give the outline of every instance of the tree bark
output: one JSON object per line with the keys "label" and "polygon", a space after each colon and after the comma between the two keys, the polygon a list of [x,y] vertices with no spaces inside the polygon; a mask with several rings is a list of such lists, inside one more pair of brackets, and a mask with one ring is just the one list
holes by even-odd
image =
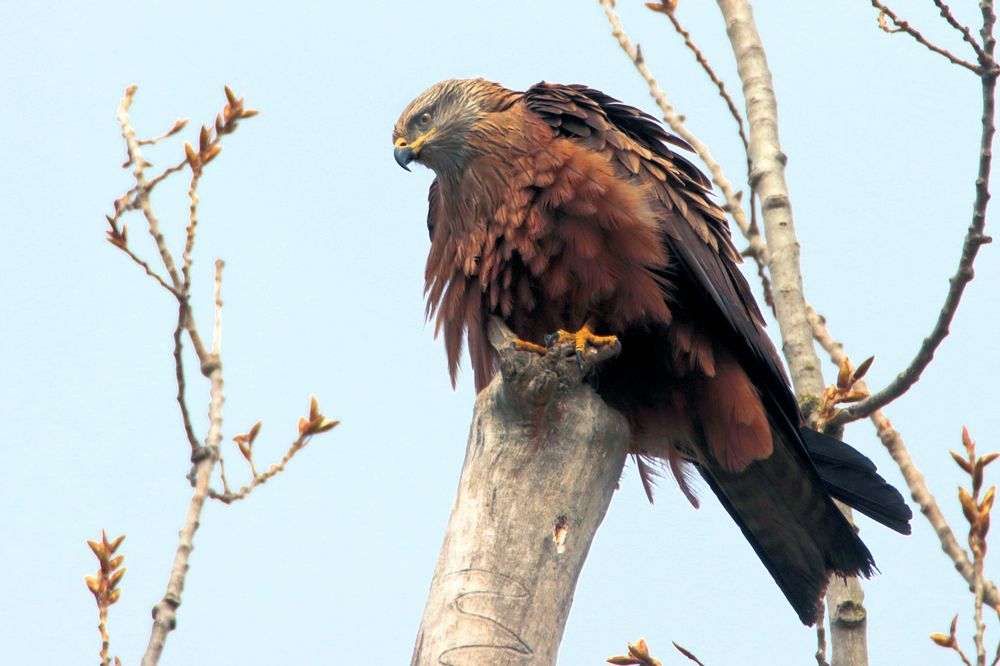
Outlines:
{"label": "tree bark", "polygon": [[510,350],[510,333],[495,325],[490,336],[501,354],[501,371],[477,398],[464,466],[412,658],[413,665],[554,664],[578,579],[594,535],[605,514],[624,465],[629,433],[624,418],[609,408],[583,380],[583,373],[576,360],[551,353],[545,356]]}
{"label": "tree bark", "polygon": [[[762,42],[748,0],[717,0],[724,19],[742,83],[749,127],[749,153],[753,167],[749,178],[761,202],[766,242],[770,253],[768,267],[772,280],[775,309],[783,342],[783,351],[789,366],[797,397],[819,399],[824,387],[819,358],[813,344],[813,333],[803,292],[798,243],[794,228],[790,198],[784,175],[787,158],[781,150],[778,132],[777,105],[771,76]],[[833,666],[862,666],[867,664],[866,613],[862,588],[856,578],[841,579],[834,577],[828,588],[827,601]],[[851,520],[851,509],[838,503],[846,517]]]}

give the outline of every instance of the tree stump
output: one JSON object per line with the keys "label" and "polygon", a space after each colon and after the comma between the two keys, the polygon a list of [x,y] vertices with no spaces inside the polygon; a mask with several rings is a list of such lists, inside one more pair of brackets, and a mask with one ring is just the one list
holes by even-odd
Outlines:
{"label": "tree stump", "polygon": [[[553,349],[545,356],[510,349],[511,333],[498,322],[491,323],[491,341],[501,354],[501,370],[477,399],[460,482],[414,650],[412,665],[457,665],[554,664],[580,572],[597,529],[605,514],[623,468],[629,436],[624,418],[608,407],[585,381],[585,368],[564,349]],[[601,360],[596,353],[584,365]]]}

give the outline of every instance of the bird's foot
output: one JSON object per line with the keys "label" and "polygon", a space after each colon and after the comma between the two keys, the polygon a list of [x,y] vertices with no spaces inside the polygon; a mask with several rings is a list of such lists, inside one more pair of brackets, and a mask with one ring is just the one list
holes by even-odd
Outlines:
{"label": "bird's foot", "polygon": [[588,325],[584,325],[581,329],[575,332],[571,332],[564,330],[560,330],[555,333],[546,336],[546,343],[550,346],[561,343],[573,342],[576,353],[581,354],[590,346],[598,348],[620,346],[617,336],[611,335],[603,336],[594,334]]}
{"label": "bird's foot", "polygon": [[[491,324],[491,341],[501,356],[501,371],[505,380],[509,382],[525,374],[528,368],[546,368],[546,377],[558,378],[558,386],[569,386],[589,379],[598,364],[615,357],[621,352],[622,345],[615,335],[595,335],[588,324],[575,333],[563,330],[544,337],[544,345],[518,338],[497,319],[492,319]],[[516,353],[505,353],[506,349]],[[519,354],[515,352],[529,352],[526,354]]]}
{"label": "bird's foot", "polygon": [[[572,349],[575,353],[578,362],[582,368],[618,355],[621,350],[621,343],[615,335],[595,335],[588,325],[584,325],[581,329],[575,332],[560,330],[546,337],[546,344],[550,347],[567,343],[572,343]],[[588,353],[588,349],[593,349],[596,353]]]}
{"label": "bird's foot", "polygon": [[615,335],[596,335],[588,325],[584,325],[579,331],[573,332],[563,330],[544,336],[545,346],[518,338],[509,339],[509,349],[526,352],[556,360],[575,355],[578,368],[586,377],[597,364],[617,356],[621,350],[621,343]]}

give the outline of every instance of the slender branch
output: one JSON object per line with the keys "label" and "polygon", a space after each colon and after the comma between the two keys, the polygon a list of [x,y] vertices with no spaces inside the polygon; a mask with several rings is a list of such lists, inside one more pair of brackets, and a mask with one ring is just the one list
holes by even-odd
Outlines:
{"label": "slender branch", "polygon": [[[813,343],[812,327],[808,320],[799,261],[799,246],[796,238],[789,194],[784,175],[786,157],[781,150],[778,128],[776,99],[763,45],[755,24],[751,7],[747,0],[718,0],[741,78],[750,132],[750,158],[754,167],[749,182],[760,199],[767,245],[770,255],[769,272],[774,282],[775,310],[783,343],[783,351],[791,372],[793,385],[799,398],[822,395],[823,383],[820,362]],[[857,578],[831,580],[827,592],[830,622],[833,666],[867,663],[867,613],[863,604],[864,594]],[[852,520],[852,511],[838,502],[839,508],[848,520]]]}
{"label": "slender branch", "polygon": [[229,492],[228,485],[224,485],[224,491],[220,493],[211,489],[208,496],[225,504],[231,504],[244,499],[256,488],[264,484],[272,478],[283,471],[290,460],[311,441],[311,435],[300,435],[290,446],[286,453],[278,463],[272,465],[263,473],[254,473],[252,481],[235,492]]}
{"label": "slender branch", "polygon": [[153,627],[146,651],[141,661],[141,666],[155,666],[159,662],[167,636],[176,626],[176,611],[180,604],[191,553],[193,549],[193,539],[200,523],[200,515],[208,493],[209,481],[215,460],[210,456],[204,456],[196,466],[196,484],[180,534],[179,542],[165,596],[153,608]]}
{"label": "slender branch", "polygon": [[[738,133],[745,152],[748,184],[753,168],[749,150],[749,142],[747,137],[743,118],[722,80],[718,76],[698,47],[693,41],[688,31],[684,29],[676,15],[677,0],[661,0],[660,4],[647,3],[647,7],[654,11],[667,15],[677,33],[681,35],[685,44],[694,55],[696,60],[716,87],[727,108],[737,124]],[[751,184],[749,203],[750,218],[737,223],[750,245],[743,255],[752,257],[755,261],[763,289],[766,304],[774,311],[774,306],[770,280],[766,269],[767,257],[756,216],[756,191]],[[706,155],[698,154],[713,172],[713,179],[722,191],[721,183],[725,180],[720,167],[717,178],[711,165],[714,161],[706,151]],[[726,197],[727,210],[738,207],[742,213],[738,194],[735,202]],[[684,122],[678,117],[678,123]]]}
{"label": "slender branch", "polygon": [[116,247],[118,247],[137,264],[144,269],[145,273],[171,294],[178,298],[179,292],[165,281],[159,274],[152,270],[148,263],[136,255],[131,249],[126,246],[115,243]]}
{"label": "slender branch", "polygon": [[[217,260],[215,280],[215,321],[213,339],[213,359],[201,358],[203,371],[208,363],[213,363],[207,373],[210,385],[209,410],[209,426],[204,446],[195,450],[192,456],[195,464],[195,488],[184,523],[180,531],[180,537],[166,593],[154,608],[153,615],[154,620],[149,643],[141,662],[142,666],[153,666],[158,663],[168,634],[176,627],[176,612],[179,607],[189,565],[190,554],[193,550],[193,538],[200,524],[200,516],[209,493],[209,481],[216,462],[222,435],[223,377],[219,354],[221,342],[221,283],[223,262]],[[189,330],[196,329],[190,311],[181,316],[186,320],[185,327]],[[179,338],[179,333],[175,333],[175,343]],[[178,399],[183,403],[183,392]],[[179,345],[176,349],[179,357]]]}
{"label": "slender branch", "polygon": [[[225,465],[225,460],[220,450],[218,462],[220,473],[220,477],[223,488],[222,496],[231,495],[231,490],[228,482]],[[210,497],[213,499],[218,499],[218,494],[214,489],[210,489]]]}
{"label": "slender branch", "polygon": [[[116,203],[116,217],[126,211],[135,210],[140,208],[137,195],[141,192],[149,194],[160,183],[173,174],[183,170],[187,165],[187,160],[185,159],[178,163],[168,168],[153,178],[145,182],[141,185],[136,185],[126,192]],[[125,166],[131,163],[126,162]],[[139,143],[144,144],[141,140]]]}
{"label": "slender branch", "polygon": [[983,616],[984,590],[984,575],[983,571],[984,559],[984,554],[981,546],[973,546],[974,558],[974,583],[973,587],[974,601],[974,621],[976,629],[974,636],[974,641],[977,657],[977,666],[985,666],[986,656],[984,641],[985,627]]}
{"label": "slender branch", "polygon": [[182,271],[185,290],[189,289],[191,278],[190,273],[192,262],[192,253],[197,225],[198,221],[197,216],[197,207],[199,202],[199,198],[197,194],[197,189],[202,172],[201,168],[192,169],[192,175],[188,195],[190,200],[189,215],[189,224],[186,229],[186,236],[182,259],[183,266]]}
{"label": "slender branch", "polygon": [[750,128],[750,157],[754,167],[750,181],[760,196],[769,258],[768,267],[775,286],[775,306],[785,354],[797,393],[819,395],[824,387],[818,357],[812,343],[812,330],[807,319],[799,260],[799,248],[795,233],[788,190],[784,175],[786,157],[781,151],[777,120],[777,104],[764,49],[754,22],[751,8],[747,0],[718,0],[736,59],[747,107],[747,116]]}
{"label": "slender branch", "polygon": [[133,166],[133,175],[137,184],[136,204],[142,211],[148,223],[149,231],[153,238],[175,290],[180,291],[182,280],[159,226],[159,222],[153,211],[149,198],[150,193],[144,171],[148,164],[145,160],[128,113],[137,87],[133,85],[127,88],[119,106],[117,117],[121,127],[122,135],[126,143],[128,158],[127,165]]}
{"label": "slender branch", "polygon": [[[118,117],[128,156],[125,167],[131,166],[136,185],[114,202],[115,214],[107,217],[110,228],[108,240],[121,249],[175,297],[178,303],[178,319],[173,335],[177,398],[187,439],[192,449],[190,478],[194,490],[179,537],[179,541],[165,595],[154,608],[151,635],[141,663],[145,666],[158,664],[168,635],[176,627],[176,616],[189,567],[189,561],[205,501],[208,497],[242,499],[252,488],[265,482],[283,469],[292,456],[316,434],[328,431],[338,424],[322,415],[313,395],[309,418],[299,421],[299,437],[284,458],[262,475],[255,471],[250,446],[261,426],[258,421],[241,445],[255,480],[236,494],[229,491],[221,456],[223,392],[224,384],[220,357],[222,338],[222,278],[224,263],[216,260],[214,287],[214,321],[210,350],[205,344],[196,325],[189,301],[191,282],[192,254],[198,222],[197,208],[199,201],[197,189],[204,167],[222,151],[221,137],[234,131],[241,119],[253,117],[258,111],[244,108],[244,100],[226,86],[227,104],[216,118],[213,130],[202,125],[198,151],[185,142],[185,160],[169,167],[151,180],[146,179],[145,170],[149,165],[143,157],[141,146],[155,143],[180,131],[187,121],[177,121],[168,132],[149,140],[138,140],[128,114],[137,88],[129,86],[118,108]],[[150,201],[150,193],[157,184],[185,167],[191,167],[189,218],[180,271],[165,240]],[[208,430],[202,445],[195,433],[186,399],[186,381],[183,363],[183,335],[186,331],[202,373],[209,381]],[[118,221],[122,214],[132,210],[142,210],[170,280],[161,277],[127,247],[127,231],[124,225],[119,228]],[[222,471],[224,492],[220,495],[211,489],[210,480],[217,461]]]}
{"label": "slender branch", "polygon": [[975,184],[975,198],[971,222],[964,239],[958,268],[949,281],[949,289],[931,333],[922,343],[917,353],[908,366],[886,387],[865,400],[842,411],[834,421],[841,424],[864,417],[892,402],[916,383],[933,358],[937,349],[948,334],[950,325],[957,311],[966,287],[974,276],[973,266],[980,248],[993,240],[985,234],[986,212],[990,197],[989,187],[992,159],[992,145],[995,132],[995,105],[997,66],[994,56],[995,44],[993,29],[996,20],[992,0],[983,0],[984,23],[983,34],[985,58],[981,65],[982,111],[982,126],[978,172]]}
{"label": "slender branch", "polygon": [[[85,576],[85,583],[95,598],[99,611],[99,630],[102,643],[100,654],[102,666],[109,666],[111,662],[110,651],[110,638],[107,630],[109,608],[119,600],[122,589],[118,587],[126,570],[123,566],[124,555],[113,556],[124,539],[124,535],[110,541],[107,537],[106,532],[102,530],[101,540],[87,542],[99,562],[99,568],[95,576]],[[115,657],[115,666],[121,666],[119,658]]]}
{"label": "slender branch", "polygon": [[[974,585],[974,568],[967,552],[963,549],[929,489],[922,473],[916,466],[901,435],[881,410],[877,410],[868,416],[876,428],[878,437],[900,470],[914,500],[938,537],[942,550],[952,561],[956,570],[966,581],[971,592]],[[832,336],[823,318],[810,307],[809,316],[816,340],[829,355],[834,364],[839,366],[845,357],[842,344]],[[1000,603],[1000,596],[995,585],[987,580],[984,584],[984,602],[995,609]],[[867,390],[864,380],[859,380],[855,385],[858,390]]]}
{"label": "slender branch", "polygon": [[170,129],[163,133],[150,139],[145,139],[137,141],[139,145],[152,145],[157,143],[176,134],[186,126],[188,119],[178,119]]}
{"label": "slender branch", "polygon": [[157,185],[171,175],[182,170],[186,165],[186,160],[183,161],[164,170],[163,172],[147,182],[145,189],[147,192],[152,190]]}
{"label": "slender branch", "polygon": [[212,343],[212,354],[218,358],[221,350],[222,326],[222,312],[223,302],[221,298],[221,290],[222,274],[225,264],[223,260],[217,259],[215,263],[215,285],[214,294],[215,312]]}
{"label": "slender branch", "polygon": [[719,90],[720,97],[724,100],[731,115],[737,123],[739,136],[747,154],[747,164],[748,178],[752,167],[749,157],[749,144],[745,129],[743,118],[733,100],[726,89],[724,83],[717,75],[699,48],[693,41],[688,31],[683,28],[676,16],[676,4],[666,0],[662,0],[660,6],[650,3],[646,5],[651,9],[666,15],[671,22],[675,30],[683,39],[686,46],[694,55],[696,60]]}
{"label": "slender branch", "polygon": [[664,120],[673,131],[694,149],[711,174],[712,180],[719,189],[726,203],[725,209],[729,212],[737,226],[747,239],[749,244],[746,253],[754,259],[764,286],[765,300],[773,310],[773,299],[766,269],[768,258],[767,249],[756,225],[752,220],[748,220],[741,203],[741,195],[734,190],[731,183],[726,177],[721,166],[712,155],[706,144],[700,141],[686,126],[681,115],[677,113],[668,101],[665,93],[647,66],[640,47],[632,42],[625,30],[620,15],[614,10],[614,0],[599,0],[612,29],[612,33],[639,73],[647,83],[651,96],[660,109]]}
{"label": "slender branch", "polygon": [[975,39],[972,34],[970,28],[958,21],[951,11],[950,7],[942,0],[934,0],[935,5],[938,7],[941,16],[954,28],[962,34],[963,38],[973,49],[981,61],[989,59],[988,55],[979,43]]}
{"label": "slender branch", "polygon": [[961,66],[977,74],[981,73],[979,68],[973,63],[957,57],[949,51],[930,42],[917,30],[906,21],[900,18],[894,11],[878,0],[871,0],[872,6],[880,11],[880,16],[886,16],[897,26],[898,30],[889,30],[880,20],[880,24],[886,32],[905,32],[930,50],[941,55],[954,64]]}
{"label": "slender branch", "polygon": [[200,443],[194,431],[192,422],[186,401],[186,384],[182,352],[182,334],[186,326],[186,320],[190,313],[186,304],[182,304],[178,311],[178,321],[173,334],[174,347],[173,354],[175,365],[175,371],[177,387],[177,394],[176,398],[181,412],[184,430],[188,441],[192,449],[192,456],[200,447]]}

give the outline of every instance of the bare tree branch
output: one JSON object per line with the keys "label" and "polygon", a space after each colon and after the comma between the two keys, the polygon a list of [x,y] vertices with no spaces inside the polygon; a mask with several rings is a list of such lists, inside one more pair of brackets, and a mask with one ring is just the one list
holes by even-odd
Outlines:
{"label": "bare tree branch", "polygon": [[749,157],[749,144],[742,116],[732,98],[727,91],[724,83],[715,72],[701,51],[693,41],[689,32],[683,28],[676,15],[676,3],[669,0],[661,0],[660,4],[652,3],[647,3],[647,7],[654,11],[666,15],[671,22],[676,31],[683,39],[686,46],[694,54],[695,59],[718,89],[720,97],[724,100],[731,115],[737,123],[738,133],[747,155],[747,172],[748,178],[752,167]]}
{"label": "bare tree branch", "polygon": [[986,212],[990,197],[989,187],[992,158],[992,145],[995,132],[995,101],[998,67],[994,58],[995,42],[993,32],[996,19],[992,0],[983,0],[983,53],[977,73],[981,73],[982,105],[982,126],[978,172],[975,184],[975,198],[971,223],[964,239],[958,268],[949,281],[949,289],[931,333],[922,343],[917,353],[908,366],[887,386],[867,399],[843,410],[835,419],[835,423],[842,424],[865,417],[896,399],[916,383],[933,358],[937,349],[950,331],[950,325],[957,311],[966,287],[974,276],[973,266],[981,246],[993,240],[985,234]]}
{"label": "bare tree branch", "polygon": [[[309,417],[299,420],[299,436],[283,459],[263,474],[258,474],[253,463],[251,446],[260,428],[259,422],[246,434],[235,438],[251,469],[253,481],[236,493],[231,493],[223,472],[224,493],[211,490],[210,481],[216,463],[223,464],[221,453],[223,392],[221,356],[223,302],[221,296],[223,261],[216,261],[214,288],[214,322],[210,349],[206,347],[197,328],[190,305],[192,254],[198,222],[198,185],[205,166],[222,151],[221,137],[234,131],[240,120],[256,115],[258,111],[244,108],[244,100],[226,86],[227,103],[215,121],[214,130],[202,125],[197,150],[185,142],[185,160],[167,169],[151,180],[147,180],[141,146],[155,143],[179,132],[187,122],[178,120],[168,132],[149,140],[138,140],[128,113],[137,87],[129,86],[119,106],[118,118],[128,155],[125,167],[131,166],[136,185],[115,201],[115,215],[106,217],[111,228],[108,240],[124,252],[177,299],[178,318],[173,337],[177,398],[186,437],[191,448],[192,471],[189,477],[194,490],[182,528],[165,596],[154,607],[154,620],[147,649],[142,659],[143,666],[153,666],[159,662],[169,632],[176,626],[176,616],[185,582],[194,540],[206,498],[212,497],[228,503],[245,497],[253,489],[282,471],[287,463],[314,435],[328,431],[340,422],[329,420],[319,412],[315,395],[311,401]],[[162,233],[149,197],[156,185],[186,167],[191,169],[189,218],[180,272]],[[183,333],[188,335],[202,374],[209,380],[209,424],[203,445],[196,436],[186,400],[186,382],[183,364]],[[161,277],[128,247],[127,228],[117,223],[124,212],[142,210],[170,281]]]}
{"label": "bare tree branch", "polygon": [[[967,552],[963,549],[929,489],[922,473],[916,466],[901,435],[881,410],[877,410],[868,416],[874,425],[879,438],[900,470],[914,500],[935,531],[943,551],[952,561],[956,570],[966,581],[971,592],[974,585],[974,568]],[[815,338],[835,364],[839,365],[846,357],[842,345],[832,336],[822,316],[810,308],[809,317],[814,329]],[[996,586],[988,579],[984,584],[984,601],[996,610],[1000,598]],[[856,387],[860,390],[867,390],[864,381],[859,379]]]}
{"label": "bare tree branch", "polygon": [[178,321],[173,334],[174,347],[173,352],[177,390],[176,398],[181,412],[183,428],[192,450],[192,456],[200,447],[200,442],[195,434],[186,401],[186,382],[183,364],[182,343],[182,335],[187,326],[186,319],[189,313],[189,308],[182,304],[178,309]]}
{"label": "bare tree branch", "polygon": [[[944,57],[954,64],[958,65],[979,74],[981,69],[969,61],[957,57],[949,51],[930,42],[917,30],[906,21],[900,18],[894,11],[878,0],[871,0],[872,6],[880,11],[880,27],[885,31],[890,33],[897,32],[905,32],[930,50]],[[885,25],[883,18],[887,16],[898,28],[894,30],[890,29]]]}
{"label": "bare tree branch", "polygon": [[964,40],[972,47],[976,54],[978,59],[982,62],[990,59],[988,55],[980,44],[976,41],[971,32],[970,28],[966,26],[957,20],[952,13],[950,7],[942,0],[934,0],[935,5],[938,7],[941,16],[955,29],[962,34]]}
{"label": "bare tree branch", "polygon": [[[180,534],[179,542],[165,595],[153,608],[153,625],[149,642],[141,662],[142,666],[155,666],[159,661],[168,635],[176,626],[176,612],[179,607],[189,565],[189,559],[194,547],[193,538],[200,524],[200,516],[209,492],[209,481],[216,462],[222,435],[223,380],[221,360],[221,320],[222,310],[221,285],[224,262],[216,261],[215,286],[214,290],[215,311],[211,357],[199,358],[202,363],[202,368],[210,383],[209,404],[209,426],[204,445],[193,452],[192,457],[195,467],[196,484]],[[188,311],[188,331],[195,326]]]}
{"label": "bare tree branch", "polygon": [[[750,158],[754,167],[750,181],[761,202],[767,246],[770,253],[769,272],[774,283],[775,309],[783,343],[783,350],[791,372],[793,384],[800,399],[822,394],[823,381],[803,292],[798,243],[796,239],[789,195],[784,176],[786,157],[781,150],[778,131],[776,98],[764,50],[748,0],[718,0],[742,81],[750,132]],[[830,580],[827,593],[830,620],[833,666],[867,664],[866,617],[861,586],[856,578]],[[851,510],[838,502],[841,512],[850,520]]]}
{"label": "bare tree branch", "polygon": [[[253,472],[253,477],[250,483],[233,492],[229,491],[228,484],[224,484],[224,491],[220,493],[214,490],[210,490],[210,497],[225,504],[231,504],[244,499],[257,487],[264,484],[272,478],[284,470],[290,460],[309,443],[313,434],[301,434],[291,445],[279,462],[271,465],[264,473]],[[339,421],[334,423],[335,426]]]}
{"label": "bare tree branch", "polygon": [[182,257],[182,272],[185,292],[190,288],[191,278],[190,272],[192,264],[192,254],[198,220],[197,215],[197,208],[199,201],[197,193],[197,189],[202,172],[200,168],[193,170],[188,195],[190,200],[189,213],[189,224],[186,229],[186,235],[185,244]]}
{"label": "bare tree branch", "polygon": [[665,91],[661,88],[649,69],[639,46],[634,45],[624,28],[620,15],[614,10],[614,0],[599,0],[612,29],[612,33],[647,84],[651,95],[663,114],[663,119],[673,131],[693,148],[710,172],[713,182],[719,189],[726,203],[725,208],[733,218],[736,225],[747,239],[749,244],[746,253],[756,262],[764,290],[765,300],[770,308],[774,309],[773,298],[767,273],[767,249],[755,223],[748,219],[741,203],[741,194],[734,190],[731,183],[725,176],[721,166],[712,155],[706,144],[699,140],[686,126],[683,118],[668,101]]}
{"label": "bare tree branch", "polygon": [[148,223],[149,231],[153,238],[175,290],[180,291],[183,283],[174,263],[172,255],[160,230],[159,220],[154,213],[149,199],[150,191],[145,175],[145,169],[148,164],[145,160],[129,116],[129,112],[137,86],[133,85],[127,88],[119,107],[117,116],[122,130],[122,135],[126,143],[128,160],[125,164],[133,166],[133,173],[136,183],[136,193],[135,204],[143,213]]}
{"label": "bare tree branch", "polygon": [[799,250],[794,229],[789,195],[784,176],[785,156],[781,151],[777,122],[777,108],[771,77],[749,3],[744,0],[718,0],[736,59],[747,106],[747,116],[750,127],[750,155],[754,168],[750,181],[760,196],[769,258],[769,271],[776,288],[775,304],[784,351],[797,393],[819,395],[822,391],[823,381],[818,358],[812,343],[812,331],[807,319],[799,261]]}
{"label": "bare tree branch", "polygon": [[155,666],[159,661],[168,635],[176,626],[176,612],[181,602],[181,595],[189,566],[188,562],[193,548],[193,538],[200,524],[200,517],[208,491],[209,481],[214,463],[214,458],[206,453],[196,465],[196,484],[180,534],[179,542],[169,580],[166,594],[153,608],[153,627],[148,645],[141,662],[142,666]]}
{"label": "bare tree branch", "polygon": [[[753,167],[743,118],[723,82],[718,76],[701,51],[693,41],[688,31],[684,29],[676,15],[677,0],[661,0],[659,4],[647,2],[647,7],[654,11],[667,15],[677,33],[681,35],[686,45],[709,78],[716,86],[730,113],[736,122],[739,136],[746,156],[747,177],[750,194],[748,205],[750,213],[749,222],[743,215],[738,192],[734,202],[726,195],[722,184],[726,179],[710,154],[695,149],[713,174],[713,180],[723,193],[726,200],[726,209],[730,210],[735,207],[740,209],[738,213],[731,213],[734,218],[743,217],[737,224],[750,244],[744,254],[753,258],[757,266],[758,275],[762,285],[765,301],[769,308],[774,312],[774,304],[770,280],[766,268],[767,258],[756,215],[756,190],[749,182]],[[683,123],[682,119],[678,117],[678,123]]]}
{"label": "bare tree branch", "polygon": [[[883,443],[901,469],[914,497],[938,535],[943,549],[973,591],[976,582],[974,567],[967,554],[958,543],[938,508],[933,496],[927,488],[922,475],[913,463],[901,437],[881,411],[876,409],[870,416]],[[653,96],[665,111],[665,119],[678,134],[682,134],[674,123],[681,124],[681,119],[672,110],[646,67],[639,49],[633,48],[621,25],[620,19],[612,9],[613,3],[602,2],[616,38],[649,85]],[[809,319],[814,329],[816,339],[830,352],[834,361],[839,364],[844,357],[842,350],[829,334],[822,319],[809,307]],[[758,266],[762,266],[761,258],[767,258],[767,246],[749,232],[746,225],[736,224],[752,242],[747,252],[757,259]],[[985,204],[988,199],[988,171],[981,168],[977,188],[977,211],[979,202],[983,203],[980,219],[985,220]],[[983,5],[984,25],[984,44],[991,41],[994,14],[991,1]],[[997,590],[990,581],[984,581],[982,596],[985,602],[995,608],[998,600]],[[950,16],[950,9],[939,0],[935,0],[945,19],[964,35],[969,31]],[[713,179],[718,186],[720,179],[724,179],[721,168],[712,168]],[[816,656],[819,663],[825,663],[825,646],[822,642]],[[987,53],[968,37],[979,55]],[[996,70],[996,65],[983,63],[984,71]],[[662,2],[671,11],[665,12],[671,17],[673,4]],[[988,156],[988,145],[984,144],[981,156]],[[660,7],[649,2],[649,8],[662,11]],[[988,242],[989,238],[982,238],[978,244]],[[707,162],[706,155],[699,151],[700,156]],[[966,256],[967,243],[963,248],[963,257]],[[866,390],[862,381],[858,389]],[[992,119],[992,114],[984,114],[984,123],[987,115]],[[675,28],[684,33],[675,23]]]}

